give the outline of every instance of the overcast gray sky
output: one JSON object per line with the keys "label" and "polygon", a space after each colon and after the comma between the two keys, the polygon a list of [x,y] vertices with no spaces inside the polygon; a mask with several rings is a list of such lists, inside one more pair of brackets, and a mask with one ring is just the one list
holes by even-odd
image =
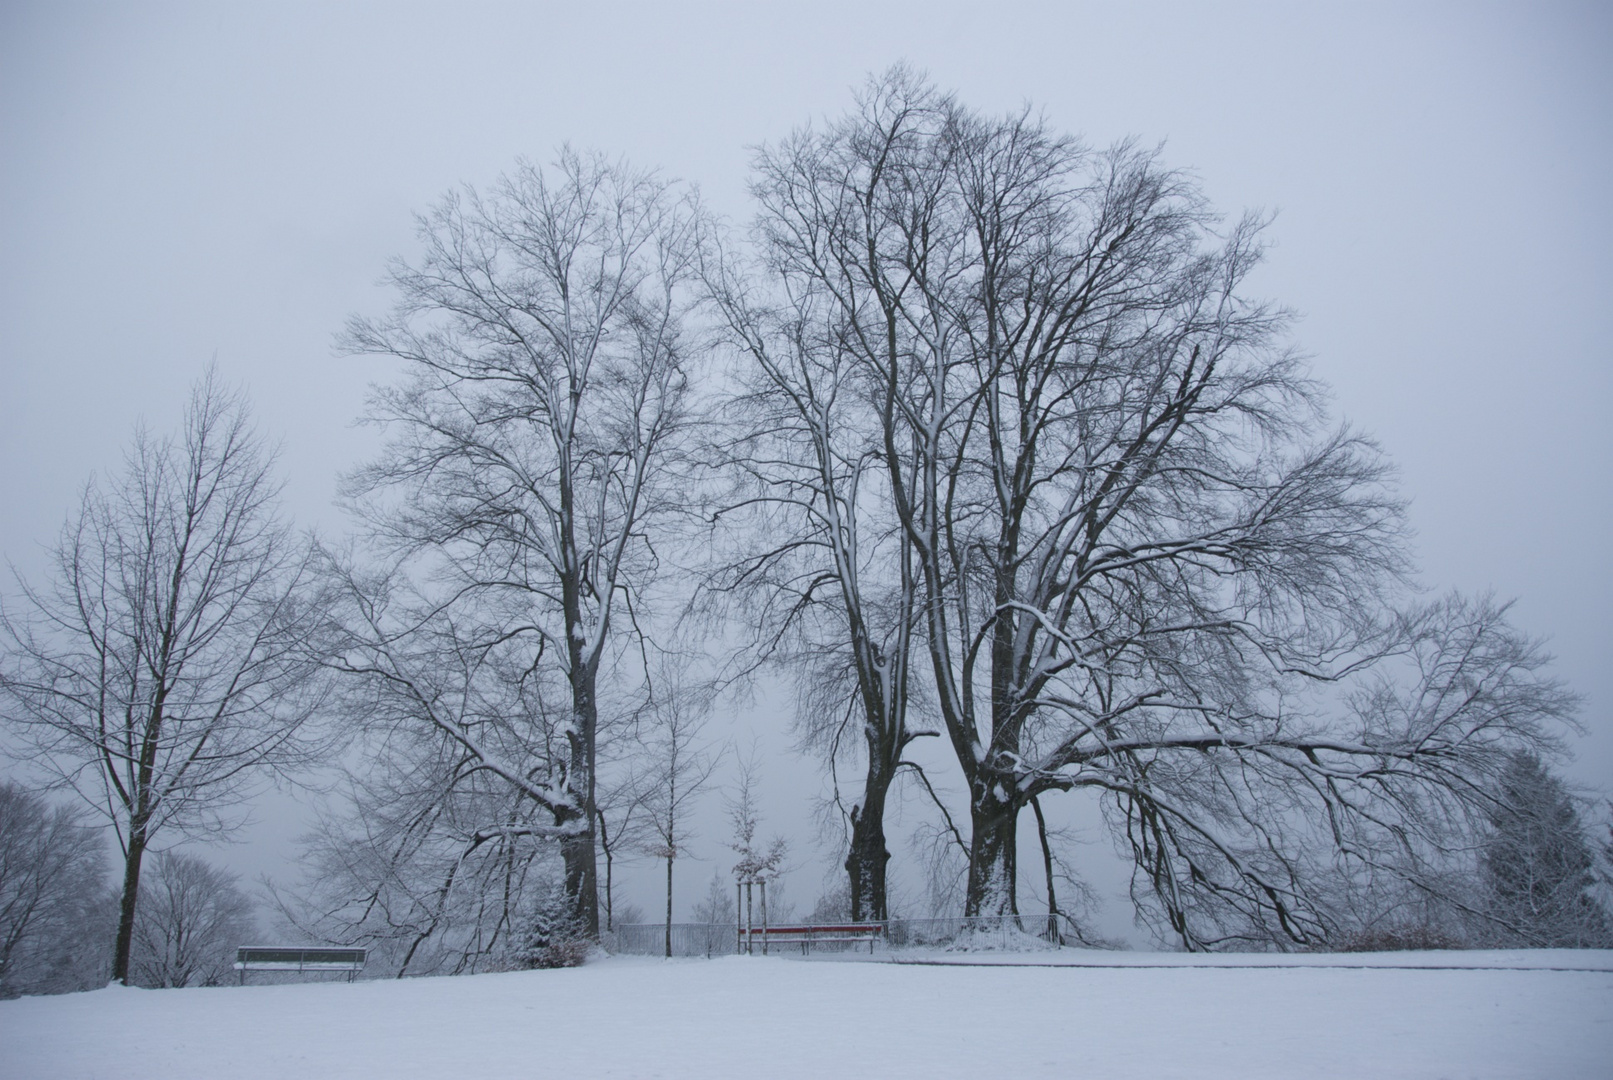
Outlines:
{"label": "overcast gray sky", "polygon": [[669,4],[72,4],[12,2],[0,7],[0,553],[31,575],[88,473],[114,466],[136,418],[171,428],[187,387],[209,360],[252,391],[263,427],[282,438],[290,509],[300,523],[341,531],[331,500],[336,472],[363,456],[370,436],[351,427],[378,364],[332,357],[331,338],[349,313],[381,311],[388,297],[374,285],[388,256],[410,250],[413,214],[458,183],[486,184],[521,155],[545,161],[561,142],[602,149],[698,183],[716,210],[743,220],[748,147],[848,107],[853,84],[904,59],[976,107],[1003,111],[1030,100],[1056,125],[1102,143],[1128,135],[1165,143],[1167,162],[1195,170],[1222,210],[1275,209],[1274,248],[1257,287],[1300,312],[1297,339],[1336,390],[1339,413],[1378,437],[1401,468],[1426,584],[1517,597],[1516,621],[1552,641],[1560,674],[1587,698],[1576,779],[1613,789],[1613,422],[1613,10],[1604,5],[923,3]]}

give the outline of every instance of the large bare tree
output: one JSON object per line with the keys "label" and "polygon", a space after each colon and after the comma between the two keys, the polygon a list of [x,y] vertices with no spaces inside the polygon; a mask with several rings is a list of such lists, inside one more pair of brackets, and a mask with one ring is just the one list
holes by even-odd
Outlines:
{"label": "large bare tree", "polygon": [[304,763],[315,744],[305,737],[322,699],[308,552],[277,515],[271,454],[250,424],[245,398],[224,389],[211,372],[194,388],[179,436],[165,439],[139,428],[120,475],[88,486],[53,550],[54,574],[45,586],[21,584],[22,600],[0,623],[7,648],[0,680],[6,716],[32,747],[38,760],[112,822],[124,857],[121,907],[114,951],[113,978],[126,983],[143,858],[156,837],[170,831],[189,836],[218,834],[233,824],[226,811],[251,796],[264,773]]}
{"label": "large bare tree", "polygon": [[849,834],[846,862],[852,919],[888,918],[885,810],[907,745],[923,733],[908,727],[914,631],[919,626],[917,575],[910,538],[895,524],[881,452],[879,420],[860,384],[854,355],[839,341],[840,315],[834,304],[810,289],[798,291],[764,259],[750,259],[715,248],[704,277],[732,347],[741,358],[728,406],[731,420],[718,465],[729,481],[712,520],[727,539],[727,558],[709,580],[709,592],[758,628],[743,660],[788,670],[799,684],[797,728],[803,742],[824,752],[838,781],[838,758],[861,757],[863,786],[844,812]]}
{"label": "large bare tree", "polygon": [[378,540],[394,555],[419,559],[445,612],[493,612],[510,640],[524,642],[529,666],[559,671],[571,696],[559,800],[550,805],[565,860],[565,888],[580,924],[597,933],[596,780],[602,670],[627,662],[623,631],[631,629],[658,569],[654,527],[678,500],[671,473],[685,428],[690,352],[683,330],[701,217],[692,201],[652,175],[567,150],[550,173],[523,163],[484,197],[473,191],[449,196],[420,221],[421,255],[394,263],[388,277],[399,298],[390,317],[353,320],[343,341],[349,352],[389,355],[404,362],[403,378],[374,397],[372,415],[393,436],[381,458],[352,477],[351,489]]}
{"label": "large bare tree", "polygon": [[1163,911],[1171,929],[1193,948],[1237,935],[1310,942],[1326,934],[1296,821],[1390,822],[1443,795],[1462,795],[1496,761],[1488,735],[1526,745],[1551,715],[1514,713],[1500,730],[1473,716],[1428,725],[1413,715],[1363,712],[1312,693],[1410,641],[1385,604],[1405,572],[1399,511],[1373,445],[1324,419],[1323,393],[1285,343],[1285,313],[1248,296],[1245,282],[1262,255],[1258,219],[1221,223],[1191,180],[1129,143],[1102,152],[1054,132],[1034,114],[982,117],[901,68],[871,83],[852,115],[763,152],[759,161],[764,257],[787,293],[833,312],[820,348],[844,355],[874,418],[892,515],[913,550],[937,711],[969,790],[968,915],[1015,912],[1019,811],[1046,791],[1100,791],[1137,860],[1140,903]]}

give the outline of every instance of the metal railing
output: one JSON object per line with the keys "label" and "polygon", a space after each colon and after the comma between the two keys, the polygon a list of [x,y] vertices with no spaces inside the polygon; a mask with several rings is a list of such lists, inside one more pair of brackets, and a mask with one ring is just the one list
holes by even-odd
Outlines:
{"label": "metal railing", "polygon": [[[671,957],[712,957],[734,954],[736,941],[736,927],[727,924],[675,923],[671,926]],[[666,956],[668,929],[666,924],[619,924],[613,930],[601,932],[602,943],[609,952],[629,955]]]}
{"label": "metal railing", "polygon": [[[1044,950],[1061,945],[1058,927],[1044,915],[992,916],[887,920],[883,937],[875,946],[876,950],[918,950],[1031,952]],[[675,923],[671,925],[671,955],[675,957],[716,957],[736,953],[740,941],[739,928],[733,924]],[[605,948],[616,954],[662,956],[667,955],[667,924],[622,924],[601,935]],[[814,942],[811,952],[866,952],[865,943]],[[783,950],[780,955],[800,954],[795,950]]]}

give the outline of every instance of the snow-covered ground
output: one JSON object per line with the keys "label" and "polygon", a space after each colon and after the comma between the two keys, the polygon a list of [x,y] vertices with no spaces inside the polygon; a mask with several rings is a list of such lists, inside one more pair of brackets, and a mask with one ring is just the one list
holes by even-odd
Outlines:
{"label": "snow-covered ground", "polygon": [[1002,966],[1005,956],[931,956],[963,964],[807,962],[777,958],[662,961],[618,956],[574,969],[452,978],[156,991],[126,989],[0,1002],[0,1076],[31,1078],[181,1078],[496,1077],[904,1078],[1173,1077],[1299,1078],[1613,1077],[1613,953],[1577,951],[1207,959],[1163,954],[1088,954],[1068,952],[1019,958],[1042,966]]}

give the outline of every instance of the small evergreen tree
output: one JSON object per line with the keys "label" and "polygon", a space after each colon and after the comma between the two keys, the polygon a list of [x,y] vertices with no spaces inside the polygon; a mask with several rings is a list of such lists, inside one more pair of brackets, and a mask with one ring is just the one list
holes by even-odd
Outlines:
{"label": "small evergreen tree", "polygon": [[1596,882],[1594,853],[1570,793],[1536,755],[1520,752],[1512,757],[1500,779],[1496,804],[1490,815],[1492,831],[1483,849],[1482,866],[1490,918],[1501,939],[1498,943],[1544,947],[1600,947],[1613,943],[1613,922],[1594,894]]}
{"label": "small evergreen tree", "polygon": [[561,880],[552,879],[540,888],[516,955],[517,966],[528,968],[553,968],[579,966],[587,958],[589,941],[582,923],[577,917]]}

